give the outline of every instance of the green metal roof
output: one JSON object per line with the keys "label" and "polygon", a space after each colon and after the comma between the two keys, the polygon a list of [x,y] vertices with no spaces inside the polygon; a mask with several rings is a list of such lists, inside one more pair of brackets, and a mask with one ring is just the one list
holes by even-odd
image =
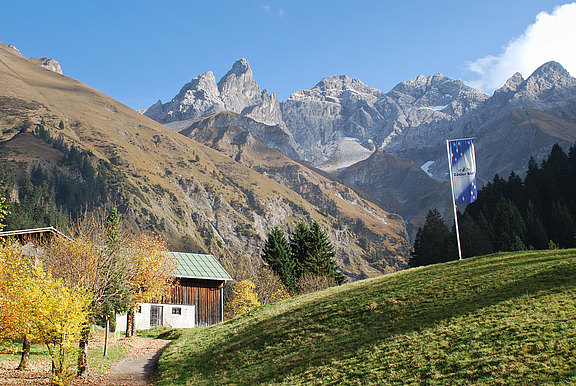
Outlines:
{"label": "green metal roof", "polygon": [[176,277],[180,277],[204,279],[227,280],[234,280],[231,276],[217,260],[213,255],[192,253],[176,252],[169,252],[173,257],[177,259],[178,265]]}

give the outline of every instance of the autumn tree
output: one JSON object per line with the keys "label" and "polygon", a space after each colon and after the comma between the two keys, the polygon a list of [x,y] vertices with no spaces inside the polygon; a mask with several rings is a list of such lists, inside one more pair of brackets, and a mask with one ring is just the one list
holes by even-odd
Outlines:
{"label": "autumn tree", "polygon": [[177,262],[169,253],[165,242],[157,236],[144,233],[145,234],[133,235],[128,240],[128,259],[130,263],[130,268],[127,277],[127,285],[132,295],[129,307],[127,320],[128,324],[126,331],[126,336],[132,336],[134,331],[134,311],[137,304],[152,301],[168,294],[171,287],[174,282],[177,266]]}
{"label": "autumn tree", "polygon": [[299,294],[302,294],[314,292],[326,289],[337,285],[336,281],[333,277],[329,276],[309,273],[305,273],[299,278],[297,285],[297,290]]}
{"label": "autumn tree", "polygon": [[87,351],[90,332],[89,325],[105,318],[113,312],[125,311],[130,303],[130,293],[126,284],[126,276],[129,269],[129,262],[126,254],[120,251],[119,247],[110,245],[110,235],[107,231],[106,222],[103,216],[97,214],[92,216],[85,214],[83,218],[72,225],[72,238],[59,237],[47,246],[44,261],[45,266],[54,276],[63,280],[70,286],[78,286],[85,289],[92,295],[87,308],[88,312],[88,321],[85,325],[79,342],[78,375],[83,375],[87,369]]}
{"label": "autumn tree", "polygon": [[280,278],[271,267],[264,265],[259,269],[255,285],[255,289],[258,295],[259,302],[262,304],[267,304],[284,300],[290,298],[290,293]]}
{"label": "autumn tree", "polygon": [[23,259],[21,247],[18,243],[13,240],[2,240],[0,243],[0,339],[18,339],[22,338],[23,342],[22,353],[22,357],[18,369],[22,370],[27,368],[30,351],[31,339],[33,327],[26,308],[22,306],[22,298],[26,293],[26,284],[23,279],[29,274],[32,264],[29,259]]}
{"label": "autumn tree", "polygon": [[[69,374],[67,370],[74,340],[78,338],[87,316],[86,308],[90,298],[89,293],[84,289],[76,286],[70,287],[63,280],[53,278],[51,274],[43,269],[41,263],[34,257],[23,256],[19,244],[11,242],[0,245],[0,315],[0,333],[2,338],[13,337],[23,334],[29,342],[31,338],[37,339],[46,345],[52,362],[52,370],[49,384],[56,385],[62,385]],[[23,360],[19,367],[26,367]]]}
{"label": "autumn tree", "polygon": [[225,317],[228,318],[245,313],[260,305],[258,298],[258,294],[256,292],[254,283],[250,280],[243,280],[236,283],[234,286],[231,297],[225,308]]}
{"label": "autumn tree", "polygon": [[87,306],[90,301],[90,293],[80,286],[69,287],[60,279],[53,279],[50,273],[44,271],[38,263],[33,268],[26,284],[27,291],[23,306],[27,311],[32,323],[35,336],[46,345],[51,359],[51,370],[50,385],[63,385],[67,379],[72,376],[69,372],[71,354],[75,354],[73,348],[87,320]]}

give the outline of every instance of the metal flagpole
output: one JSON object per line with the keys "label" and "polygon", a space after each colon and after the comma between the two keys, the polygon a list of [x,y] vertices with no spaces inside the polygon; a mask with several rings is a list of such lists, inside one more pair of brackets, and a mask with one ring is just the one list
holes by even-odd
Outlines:
{"label": "metal flagpole", "polygon": [[447,150],[449,169],[452,196],[452,200],[454,212],[455,224],[457,240],[458,252],[459,256],[459,260],[462,260],[461,246],[460,241],[458,222],[457,215],[457,209],[455,201],[455,196],[453,183],[452,162],[452,157],[450,151],[449,140],[446,140]]}

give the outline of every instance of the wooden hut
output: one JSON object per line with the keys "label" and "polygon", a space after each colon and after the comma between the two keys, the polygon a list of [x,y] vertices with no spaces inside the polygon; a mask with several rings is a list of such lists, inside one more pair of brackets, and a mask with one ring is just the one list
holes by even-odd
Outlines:
{"label": "wooden hut", "polygon": [[[185,328],[207,326],[223,321],[223,286],[226,281],[233,280],[229,274],[213,255],[192,253],[169,252],[178,262],[176,274],[177,281],[169,296],[157,302],[141,304],[137,307],[134,320],[136,329],[145,329],[157,326],[168,326],[178,328]],[[117,317],[117,328],[122,330],[126,329],[125,315]]]}

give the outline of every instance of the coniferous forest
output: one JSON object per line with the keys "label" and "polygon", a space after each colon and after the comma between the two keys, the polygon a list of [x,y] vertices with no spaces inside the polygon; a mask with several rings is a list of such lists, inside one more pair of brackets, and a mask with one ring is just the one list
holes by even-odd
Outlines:
{"label": "coniferous forest", "polygon": [[[514,171],[505,179],[497,175],[479,191],[477,200],[467,206],[464,213],[458,213],[462,257],[468,257],[498,252],[532,249],[569,248],[576,247],[576,146],[572,146],[567,153],[556,143],[547,158],[539,165],[532,157],[529,162],[527,174],[523,181]],[[412,267],[432,264],[457,259],[457,246],[454,225],[451,231],[445,224],[439,211],[435,209],[428,212],[424,226],[418,229],[410,262]]]}
{"label": "coniferous forest", "polygon": [[26,170],[16,172],[6,164],[0,165],[0,194],[11,199],[11,213],[6,218],[6,229],[9,230],[50,226],[62,226],[84,210],[93,208],[106,202],[111,178],[110,166],[107,162],[98,160],[89,152],[77,149],[75,146],[64,143],[62,137],[51,134],[51,130],[42,122],[33,129],[31,133],[63,154],[58,167],[36,164],[30,165]]}

